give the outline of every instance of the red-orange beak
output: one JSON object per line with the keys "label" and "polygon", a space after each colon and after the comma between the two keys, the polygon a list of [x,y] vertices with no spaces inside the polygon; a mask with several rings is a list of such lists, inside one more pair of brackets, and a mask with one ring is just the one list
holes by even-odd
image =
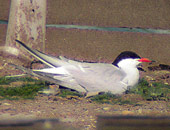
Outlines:
{"label": "red-orange beak", "polygon": [[142,58],[137,61],[141,62],[152,62],[152,61],[146,58]]}

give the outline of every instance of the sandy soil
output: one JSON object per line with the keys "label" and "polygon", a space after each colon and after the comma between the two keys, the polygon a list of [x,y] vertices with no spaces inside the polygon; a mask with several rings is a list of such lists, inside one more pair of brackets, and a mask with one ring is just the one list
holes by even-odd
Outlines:
{"label": "sandy soil", "polygon": [[91,130],[96,129],[97,120],[97,116],[102,115],[108,116],[121,115],[140,115],[145,116],[143,115],[156,116],[166,116],[170,115],[170,102],[162,101],[149,101],[139,100],[137,103],[141,105],[122,105],[100,104],[90,101],[90,99],[80,98],[79,99],[73,98],[72,99],[64,98],[53,96],[38,95],[35,100],[24,100],[12,101],[6,100],[0,101],[0,114],[1,120],[4,116],[8,119],[25,119],[29,118],[36,119],[59,119],[59,121],[64,122],[64,125],[70,126],[79,129],[89,129]]}
{"label": "sandy soil", "polygon": [[[123,105],[113,104],[115,105],[107,104],[99,104],[94,102],[89,99],[77,97],[70,97],[64,98],[57,96],[52,95],[48,96],[43,94],[39,94],[34,100],[4,100],[0,101],[0,119],[25,119],[29,118],[36,119],[59,119],[60,122],[64,123],[64,125],[79,129],[84,129],[91,130],[96,129],[97,123],[97,116],[102,115],[108,116],[121,115],[137,115],[166,116],[170,116],[170,102],[166,101],[145,101],[142,97],[135,95],[129,95],[127,94],[123,95],[123,98],[127,98],[133,101],[134,99],[138,105],[131,105],[127,104]],[[152,71],[143,72],[142,71],[141,76],[147,78],[151,81],[161,81],[169,84],[169,70],[163,70],[159,67],[152,67]],[[1,59],[1,69],[2,70],[1,76],[6,75],[10,75],[18,73],[15,69],[10,67],[6,64],[7,60]],[[10,62],[10,58],[8,58],[8,62]],[[154,72],[153,70],[158,70]]]}

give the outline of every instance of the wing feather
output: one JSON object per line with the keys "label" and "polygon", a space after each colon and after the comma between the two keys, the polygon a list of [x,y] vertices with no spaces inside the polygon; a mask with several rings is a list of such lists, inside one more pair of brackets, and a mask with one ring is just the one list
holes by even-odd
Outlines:
{"label": "wing feather", "polygon": [[49,82],[58,84],[59,85],[72,89],[73,89],[79,92],[87,92],[84,88],[77,83],[76,80],[72,79],[72,77],[68,75],[59,75],[44,73],[39,71],[35,71],[21,66],[18,66],[14,64],[9,63],[9,65],[14,66],[14,67],[23,71],[30,75],[35,76],[43,80],[49,81]]}
{"label": "wing feather", "polygon": [[97,92],[101,91],[105,92],[109,92],[109,91],[114,94],[120,94],[124,92],[127,88],[127,84],[126,84],[121,81],[125,78],[126,74],[118,68],[110,64],[100,63],[83,63],[75,61],[69,60],[68,62],[73,65],[76,66],[77,69],[67,68],[66,69],[76,80],[79,84],[85,88],[90,92]]}
{"label": "wing feather", "polygon": [[67,63],[63,61],[58,58],[48,55],[45,54],[36,50],[30,48],[20,41],[18,40],[15,41],[17,42],[23,47],[24,47],[25,50],[39,60],[42,61],[42,62],[50,67],[54,67],[52,68],[56,67],[61,66],[64,64],[65,64]]}

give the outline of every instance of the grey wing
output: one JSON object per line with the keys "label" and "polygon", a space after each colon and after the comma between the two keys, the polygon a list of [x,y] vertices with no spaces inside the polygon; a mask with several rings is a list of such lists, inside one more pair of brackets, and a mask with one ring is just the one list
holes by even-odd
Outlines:
{"label": "grey wing", "polygon": [[[18,66],[14,66],[20,69],[25,71],[27,73],[38,77],[45,80],[61,85],[69,88],[74,89],[80,92],[86,92],[86,90],[81,87],[71,75],[67,75],[63,74],[64,75],[53,74],[42,72],[40,72],[44,70],[43,69],[38,71],[32,70],[27,71],[29,70],[27,69],[22,67],[22,68]],[[36,58],[44,63],[50,67],[55,69],[56,68],[60,68],[58,67],[65,66],[70,67],[70,66],[74,68],[74,66],[70,65],[67,61],[67,60],[63,58],[64,59],[54,57],[49,55],[47,55],[43,53],[36,50],[30,48],[20,41],[18,40],[16,40],[20,45],[24,47],[24,49]]]}
{"label": "grey wing", "polygon": [[70,60],[67,61],[71,64],[72,64],[78,68],[73,70],[69,68],[68,69],[66,68],[68,72],[70,72],[72,75],[80,85],[84,87],[88,92],[110,92],[114,94],[121,94],[127,89],[127,85],[124,83],[122,81],[126,75],[125,73],[118,68],[110,64],[98,63],[83,63]]}
{"label": "grey wing", "polygon": [[45,54],[36,50],[30,48],[20,41],[18,40],[15,41],[17,42],[23,47],[24,47],[25,50],[36,58],[44,63],[50,67],[56,67],[61,66],[66,64],[68,62],[65,62],[65,61],[55,57],[48,55]]}
{"label": "grey wing", "polygon": [[42,75],[44,80],[45,80],[55,83],[64,87],[65,87],[75,90],[79,92],[87,92],[72,76],[68,75],[61,75],[55,74],[57,75],[53,74],[45,73],[34,71],[33,70],[34,74],[35,72],[36,74],[41,76]]}
{"label": "grey wing", "polygon": [[67,75],[56,75],[47,73],[39,72],[41,71],[36,71],[22,67],[23,66],[19,66],[9,63],[9,65],[14,66],[14,67],[23,71],[30,75],[35,76],[43,80],[49,81],[49,82],[58,84],[59,85],[72,89],[73,89],[79,92],[88,92],[75,81],[77,80],[74,80],[71,76]]}

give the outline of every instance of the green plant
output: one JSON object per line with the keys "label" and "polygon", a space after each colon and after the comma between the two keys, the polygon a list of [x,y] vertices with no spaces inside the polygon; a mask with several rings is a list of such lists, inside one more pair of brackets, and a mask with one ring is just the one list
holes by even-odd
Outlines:
{"label": "green plant", "polygon": [[142,95],[143,98],[147,100],[169,100],[169,96],[168,95],[170,92],[170,86],[168,85],[166,85],[162,83],[155,83],[157,82],[150,84],[144,79],[141,79],[139,83],[134,89],[130,90],[130,93],[134,93]]}
{"label": "green plant", "polygon": [[91,98],[92,101],[94,101],[98,103],[110,103],[114,100],[113,99],[117,100],[117,99],[116,95],[114,95],[110,93],[106,93],[98,95],[97,95]]}
{"label": "green plant", "polygon": [[12,87],[8,86],[10,87],[5,87],[1,86],[0,89],[0,94],[1,98],[0,99],[7,99],[14,100],[22,98],[23,99],[32,99],[36,96],[37,92],[45,88],[47,88],[47,86],[44,81],[42,81],[30,78],[31,77],[17,78],[19,77],[11,78],[1,77],[0,80],[0,84],[3,85],[7,85],[13,82],[22,81],[26,83],[20,86]]}
{"label": "green plant", "polygon": [[13,82],[21,81],[26,82],[42,82],[44,81],[37,80],[30,77],[0,77],[0,85],[8,85]]}
{"label": "green plant", "polygon": [[68,89],[61,89],[59,94],[57,95],[63,97],[67,97],[68,95],[81,97],[84,96],[79,93],[75,91],[72,91]]}
{"label": "green plant", "polygon": [[136,103],[129,100],[124,100],[120,97],[122,96],[117,96],[113,94],[109,93],[103,93],[105,94],[97,95],[91,98],[91,100],[97,102],[97,103],[101,103],[104,104],[102,103],[113,104],[117,104],[121,105],[128,104],[134,105]]}

